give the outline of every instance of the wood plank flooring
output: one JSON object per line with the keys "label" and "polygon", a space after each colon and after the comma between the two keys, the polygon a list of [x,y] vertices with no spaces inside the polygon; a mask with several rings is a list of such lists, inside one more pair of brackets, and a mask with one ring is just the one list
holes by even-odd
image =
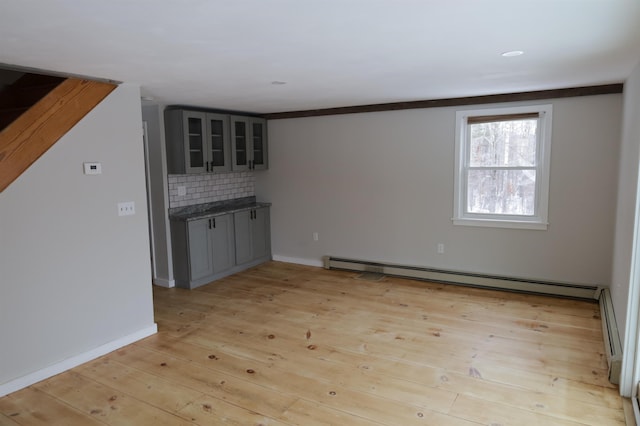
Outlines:
{"label": "wood plank flooring", "polygon": [[358,274],[275,262],[271,262],[194,290],[154,288],[155,312],[159,333],[101,358],[0,399],[0,425],[185,425],[450,425],[624,425],[622,402],[617,389],[608,382],[598,305],[594,303],[476,289],[386,277],[377,282],[358,279]]}

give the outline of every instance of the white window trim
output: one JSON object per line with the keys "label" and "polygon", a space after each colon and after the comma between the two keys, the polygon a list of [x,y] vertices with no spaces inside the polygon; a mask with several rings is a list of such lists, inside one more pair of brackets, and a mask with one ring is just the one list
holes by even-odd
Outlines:
{"label": "white window trim", "polygon": [[[552,116],[552,105],[533,105],[531,106],[498,108],[460,111],[456,112],[454,198],[454,215],[452,220],[455,225],[544,230],[548,229],[548,209]],[[537,158],[540,175],[536,180],[536,212],[534,216],[478,214],[466,212],[466,183],[465,172],[467,153],[467,118],[476,116],[522,114],[523,113],[539,113],[538,133],[539,138]]]}

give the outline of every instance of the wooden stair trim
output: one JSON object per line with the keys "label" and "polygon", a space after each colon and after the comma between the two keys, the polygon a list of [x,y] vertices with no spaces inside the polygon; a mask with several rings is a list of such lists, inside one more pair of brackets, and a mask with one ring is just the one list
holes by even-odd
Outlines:
{"label": "wooden stair trim", "polygon": [[7,187],[87,114],[118,86],[113,84],[73,78],[69,78],[60,84],[7,127],[0,132],[0,193]]}

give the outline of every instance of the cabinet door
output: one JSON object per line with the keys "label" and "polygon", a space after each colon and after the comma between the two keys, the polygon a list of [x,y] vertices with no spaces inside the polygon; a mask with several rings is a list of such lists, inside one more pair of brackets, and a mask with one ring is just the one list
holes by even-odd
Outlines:
{"label": "cabinet door", "polygon": [[232,154],[232,170],[237,171],[249,170],[250,151],[249,146],[250,142],[249,135],[250,129],[248,117],[230,116],[231,132]]}
{"label": "cabinet door", "polygon": [[267,145],[267,127],[266,120],[258,118],[250,118],[249,122],[250,124],[251,144],[250,149],[251,153],[250,158],[249,168],[255,170],[264,170],[268,168]]}
{"label": "cabinet door", "polygon": [[213,249],[211,236],[209,228],[210,223],[209,219],[201,219],[188,222],[188,240],[190,281],[194,281],[214,274],[214,267],[211,253]]}
{"label": "cabinet door", "polygon": [[234,236],[233,216],[229,214],[211,218],[212,222],[212,227],[211,231],[213,248],[212,251],[212,260],[214,273],[218,273],[227,270],[235,265]]}
{"label": "cabinet door", "polygon": [[252,235],[250,210],[244,211],[234,213],[235,244],[236,264],[242,264],[250,261],[253,259],[252,248]]}
{"label": "cabinet door", "polygon": [[253,210],[251,222],[252,240],[252,258],[255,259],[263,257],[268,255],[270,251],[269,224],[269,212],[268,208],[261,208]]}
{"label": "cabinet door", "polygon": [[185,169],[186,173],[200,173],[207,170],[208,153],[206,131],[205,113],[189,111],[183,111],[183,127],[184,137],[183,135],[185,154]]}
{"label": "cabinet door", "polygon": [[207,133],[207,142],[205,145],[208,150],[206,171],[215,172],[226,172],[231,170],[231,160],[229,126],[229,120],[227,115],[216,114],[206,113]]}

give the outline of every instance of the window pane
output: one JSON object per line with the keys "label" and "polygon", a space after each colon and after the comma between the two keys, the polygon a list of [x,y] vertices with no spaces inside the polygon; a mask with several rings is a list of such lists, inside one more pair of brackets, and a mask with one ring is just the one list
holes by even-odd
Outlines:
{"label": "window pane", "polygon": [[531,216],[535,214],[535,192],[536,170],[469,170],[467,182],[467,213],[516,215]]}
{"label": "window pane", "polygon": [[537,119],[523,119],[521,120],[499,121],[469,125],[470,145],[470,166],[490,166],[536,166]]}

